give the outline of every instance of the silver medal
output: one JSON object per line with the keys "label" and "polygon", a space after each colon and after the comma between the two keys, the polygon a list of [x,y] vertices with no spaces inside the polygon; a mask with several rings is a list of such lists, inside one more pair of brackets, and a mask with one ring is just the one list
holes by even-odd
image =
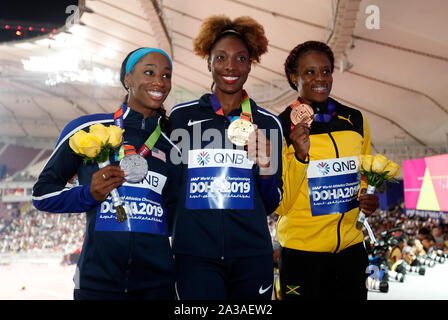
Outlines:
{"label": "silver medal", "polygon": [[120,164],[121,169],[125,172],[126,176],[125,175],[125,180],[132,183],[137,183],[142,181],[146,177],[148,170],[148,166],[147,162],[145,158],[138,154],[132,154],[126,156],[121,159]]}

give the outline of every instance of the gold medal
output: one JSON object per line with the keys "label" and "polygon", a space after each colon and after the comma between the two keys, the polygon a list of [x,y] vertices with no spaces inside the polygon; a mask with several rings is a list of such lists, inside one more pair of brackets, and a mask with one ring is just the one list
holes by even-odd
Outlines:
{"label": "gold medal", "polygon": [[298,125],[296,124],[304,122],[306,123],[310,126],[313,121],[314,117],[314,112],[311,106],[310,106],[306,104],[300,104],[298,105],[296,104],[292,106],[290,117],[290,118],[293,125]]}
{"label": "gold medal", "polygon": [[231,122],[228,128],[227,135],[229,140],[234,144],[238,146],[247,146],[250,134],[255,130],[254,125],[250,121],[243,119],[239,118]]}

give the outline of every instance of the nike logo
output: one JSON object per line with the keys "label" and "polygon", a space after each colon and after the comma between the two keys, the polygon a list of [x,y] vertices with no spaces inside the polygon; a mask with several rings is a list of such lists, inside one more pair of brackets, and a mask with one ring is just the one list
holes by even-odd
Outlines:
{"label": "nike logo", "polygon": [[196,124],[200,124],[198,123],[209,121],[214,119],[206,119],[194,121],[190,119],[187,124],[187,126],[192,126]]}
{"label": "nike logo", "polygon": [[271,288],[272,284],[270,285],[265,289],[263,289],[263,286],[260,286],[259,290],[259,294],[261,295],[263,294]]}
{"label": "nike logo", "polygon": [[353,126],[353,124],[350,119],[351,115],[348,116],[348,118],[344,117],[340,115],[338,115],[338,118],[344,120],[348,122]]}

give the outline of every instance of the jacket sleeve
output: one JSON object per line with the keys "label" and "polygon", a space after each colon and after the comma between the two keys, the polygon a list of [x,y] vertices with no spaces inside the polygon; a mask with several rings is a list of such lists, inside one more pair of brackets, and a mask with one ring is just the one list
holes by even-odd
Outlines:
{"label": "jacket sleeve", "polygon": [[362,154],[371,154],[371,138],[369,126],[367,121],[363,115],[363,139],[362,150]]}
{"label": "jacket sleeve", "polygon": [[69,145],[67,135],[66,139],[59,139],[58,143],[33,188],[32,204],[39,210],[54,213],[74,213],[85,212],[99,204],[92,196],[90,192],[90,184],[82,185],[71,188],[66,188],[67,183],[77,172],[82,163],[81,158],[73,153]]}
{"label": "jacket sleeve", "polygon": [[282,194],[282,188],[279,184],[278,177],[276,174],[270,176],[266,178],[260,176],[259,183],[259,188],[260,192],[267,215],[271,214],[279,204],[281,200]]}
{"label": "jacket sleeve", "polygon": [[178,201],[179,191],[179,186],[181,185],[182,169],[181,165],[175,165],[170,159],[167,161],[168,171],[167,183],[164,190],[163,189],[162,198],[166,213],[166,220],[168,235],[171,235],[173,230],[176,209]]}
{"label": "jacket sleeve", "polygon": [[[366,155],[370,155],[371,153],[371,138],[369,126],[367,121],[365,117],[363,115],[363,142],[361,152],[361,154]],[[362,176],[361,177],[361,183],[360,190],[364,189],[362,188],[367,188],[367,181],[366,177]]]}
{"label": "jacket sleeve", "polygon": [[283,142],[283,170],[282,175],[284,186],[283,198],[278,208],[274,211],[279,215],[287,215],[291,208],[294,204],[299,194],[304,179],[305,179],[308,166],[308,162],[302,162],[296,158],[294,149],[291,144],[288,149],[285,139]]}
{"label": "jacket sleeve", "polygon": [[277,136],[269,136],[271,143],[271,152],[274,152],[271,155],[272,160],[270,161],[275,161],[272,168],[276,171],[274,174],[270,176],[265,178],[260,176],[258,180],[258,185],[265,209],[268,216],[273,213],[280,203],[282,199],[283,193],[282,164],[282,153],[283,145],[282,140],[283,138],[281,130],[278,127],[277,132]]}

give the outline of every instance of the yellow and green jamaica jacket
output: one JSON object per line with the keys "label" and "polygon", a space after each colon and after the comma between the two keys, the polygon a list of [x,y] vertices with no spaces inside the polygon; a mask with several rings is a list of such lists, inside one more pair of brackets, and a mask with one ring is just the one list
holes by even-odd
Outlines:
{"label": "yellow and green jamaica jacket", "polygon": [[[331,98],[328,98],[336,107],[332,119],[328,122],[313,122],[310,131],[310,148],[307,161],[303,162],[296,158],[294,149],[289,138],[291,130],[291,123],[290,118],[291,106],[287,107],[279,116],[282,122],[284,136],[283,159],[283,173],[284,191],[281,203],[276,212],[279,216],[277,224],[277,232],[279,241],[282,247],[304,251],[336,253],[352,245],[362,242],[364,238],[362,230],[355,228],[359,210],[358,206],[346,212],[314,216],[311,213],[310,198],[308,188],[307,171],[309,161],[349,157],[364,154],[371,154],[371,139],[367,121],[359,111],[344,105]],[[314,112],[318,113],[326,110],[317,110],[320,106],[313,106]],[[362,180],[360,190],[367,186],[366,180]],[[327,108],[326,103],[323,108]]]}

